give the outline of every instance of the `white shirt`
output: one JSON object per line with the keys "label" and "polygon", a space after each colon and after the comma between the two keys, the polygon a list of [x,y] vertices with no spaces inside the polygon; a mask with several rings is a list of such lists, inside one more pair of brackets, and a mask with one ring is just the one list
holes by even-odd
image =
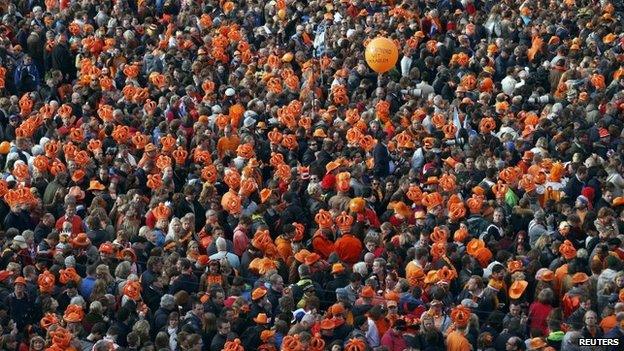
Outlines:
{"label": "white shirt", "polygon": [[513,93],[516,87],[517,81],[511,76],[506,76],[501,82],[503,92],[507,95],[511,96]]}

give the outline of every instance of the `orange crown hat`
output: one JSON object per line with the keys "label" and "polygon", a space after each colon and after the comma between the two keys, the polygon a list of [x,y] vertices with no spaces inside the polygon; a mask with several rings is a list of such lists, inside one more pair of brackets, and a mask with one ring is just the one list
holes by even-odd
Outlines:
{"label": "orange crown hat", "polygon": [[433,193],[425,194],[422,200],[422,204],[427,207],[428,211],[438,206],[441,206],[443,202],[442,196],[439,193],[435,192]]}
{"label": "orange crown hat", "polygon": [[447,192],[452,192],[456,187],[456,178],[454,175],[448,174],[443,174],[440,178],[439,180],[439,184],[444,191]]}
{"label": "orange crown hat", "polygon": [[335,221],[339,230],[343,233],[347,233],[350,231],[354,220],[352,216],[343,211],[341,214],[336,217]]}
{"label": "orange crown hat", "polygon": [[444,266],[437,272],[438,278],[443,282],[449,283],[458,276],[456,271],[453,269],[451,269],[446,266]]}
{"label": "orange crown hat", "polygon": [[432,246],[430,251],[433,261],[436,261],[445,256],[446,254],[447,247],[446,246],[446,242],[435,242]]}
{"label": "orange crown hat", "polygon": [[303,249],[294,254],[294,257],[298,262],[303,263],[305,262],[305,258],[312,253],[306,249]]}
{"label": "orange crown hat", "polygon": [[[288,335],[283,338],[281,351],[304,351],[304,347],[299,339],[299,335]],[[323,329],[323,322],[321,322],[321,329]],[[333,321],[332,324],[333,326]]]}
{"label": "orange crown hat", "polygon": [[524,269],[522,261],[518,260],[513,260],[515,261],[509,261],[507,267],[510,273],[513,273],[517,271],[521,271]]}
{"label": "orange crown hat", "polygon": [[52,341],[53,345],[60,348],[61,350],[65,350],[69,349],[69,346],[73,337],[72,333],[68,330],[61,327],[59,327],[49,333]]}
{"label": "orange crown hat", "polygon": [[468,231],[465,226],[464,228],[463,226],[461,227],[455,231],[453,238],[454,241],[457,242],[461,243],[465,242],[469,235]]}
{"label": "orange crown hat", "polygon": [[315,221],[319,226],[321,228],[330,228],[333,224],[333,220],[330,212],[322,209],[315,215]]}
{"label": "orange crown hat", "polygon": [[447,242],[447,232],[443,229],[437,226],[436,226],[430,236],[430,238],[434,243],[443,242],[443,243]]}
{"label": "orange crown hat", "polygon": [[166,221],[170,216],[172,212],[170,208],[163,203],[159,203],[157,207],[151,211],[157,220],[165,219]]}
{"label": "orange crown hat", "polygon": [[223,351],[244,351],[244,348],[242,344],[241,343],[240,339],[236,338],[236,339],[229,341],[226,342],[224,346]]}
{"label": "orange crown hat", "polygon": [[39,290],[43,293],[52,293],[54,289],[56,280],[54,275],[48,271],[47,270],[45,271],[39,275],[37,282],[39,286]]}
{"label": "orange crown hat", "polygon": [[365,351],[367,348],[365,343],[362,339],[358,338],[352,338],[347,342],[345,346],[344,351]]}
{"label": "orange crown hat", "polygon": [[53,313],[46,313],[43,317],[40,322],[40,326],[45,330],[46,330],[52,325],[58,324],[59,321],[57,316]]}
{"label": "orange crown hat", "polygon": [[123,290],[123,294],[129,298],[135,301],[139,301],[141,298],[141,284],[137,281],[127,281],[127,282],[124,286]]}
{"label": "orange crown hat", "polygon": [[492,186],[492,192],[495,194],[496,198],[500,199],[505,197],[509,189],[509,187],[501,181],[498,182],[498,183]]}
{"label": "orange crown hat", "polygon": [[77,323],[81,322],[84,318],[85,314],[81,306],[80,305],[70,304],[66,309],[63,318],[66,322],[73,323]]}
{"label": "orange crown hat", "polygon": [[472,214],[480,213],[483,206],[483,197],[477,195],[473,195],[471,198],[466,201],[466,203],[469,209]]}
{"label": "orange crown hat", "polygon": [[325,342],[322,338],[320,334],[317,333],[310,341],[308,347],[308,351],[324,351],[325,349]]}
{"label": "orange crown hat", "polygon": [[457,307],[453,308],[450,314],[451,319],[458,327],[462,328],[467,326],[470,319],[471,313],[470,309],[462,305],[458,305]]}
{"label": "orange crown hat", "polygon": [[517,280],[512,283],[508,293],[510,298],[513,299],[519,299],[522,295],[526,289],[528,285],[528,282],[524,280]]}

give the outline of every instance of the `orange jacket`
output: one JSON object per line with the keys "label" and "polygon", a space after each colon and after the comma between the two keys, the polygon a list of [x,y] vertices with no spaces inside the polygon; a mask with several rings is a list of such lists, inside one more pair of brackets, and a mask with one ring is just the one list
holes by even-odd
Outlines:
{"label": "orange jacket", "polygon": [[320,255],[323,259],[327,259],[331,253],[335,251],[335,244],[330,240],[319,230],[314,235],[312,240],[312,244],[314,251]]}

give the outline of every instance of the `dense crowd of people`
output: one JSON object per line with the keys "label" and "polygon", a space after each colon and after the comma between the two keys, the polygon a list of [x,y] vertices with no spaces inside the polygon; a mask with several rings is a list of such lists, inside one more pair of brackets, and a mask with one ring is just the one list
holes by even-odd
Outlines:
{"label": "dense crowd of people", "polygon": [[[14,351],[206,350],[361,351],[376,350],[529,351],[619,350],[624,344],[624,5],[621,1],[361,0],[196,0],[79,1],[1,0],[0,5],[0,197],[0,349]],[[378,75],[365,62],[364,47],[379,35],[393,40],[400,53],[392,70]]]}

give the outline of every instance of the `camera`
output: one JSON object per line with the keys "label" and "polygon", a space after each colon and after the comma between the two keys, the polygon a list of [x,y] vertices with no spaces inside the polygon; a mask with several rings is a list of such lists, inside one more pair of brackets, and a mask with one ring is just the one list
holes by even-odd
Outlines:
{"label": "camera", "polygon": [[450,146],[457,145],[461,145],[465,144],[465,138],[461,137],[456,138],[444,141],[445,145]]}
{"label": "camera", "polygon": [[529,97],[528,102],[531,103],[547,104],[554,103],[554,99],[548,94],[540,96],[536,95],[538,94],[534,94]]}
{"label": "camera", "polygon": [[421,97],[422,97],[422,89],[415,88],[413,89],[405,89],[401,90],[401,92],[404,96]]}

